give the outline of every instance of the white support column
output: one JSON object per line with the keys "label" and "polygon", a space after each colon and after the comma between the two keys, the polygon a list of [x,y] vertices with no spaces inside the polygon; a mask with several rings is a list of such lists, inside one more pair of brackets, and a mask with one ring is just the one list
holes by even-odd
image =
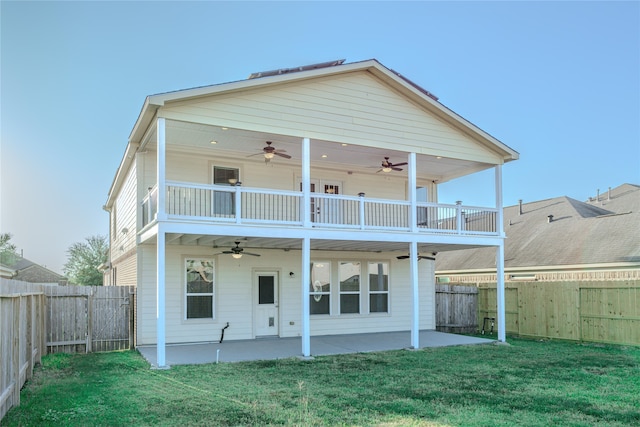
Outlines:
{"label": "white support column", "polygon": [[418,254],[418,249],[417,242],[414,241],[410,243],[410,249],[409,253],[410,257],[410,279],[412,290],[412,313],[411,336],[411,346],[415,349],[419,349],[419,305],[419,293]]}
{"label": "white support column", "polygon": [[166,306],[165,302],[166,298],[165,291],[165,277],[166,273],[165,268],[165,259],[166,255],[165,246],[165,237],[164,224],[159,223],[157,229],[157,254],[156,252],[157,262],[156,272],[157,278],[156,300],[157,308],[156,318],[157,324],[157,367],[161,369],[166,368],[165,351],[166,342],[165,335],[165,316]]}
{"label": "white support column", "polygon": [[502,176],[502,165],[495,165],[495,182],[496,204],[496,208],[498,211],[496,217],[496,230],[500,237],[504,237],[503,203]]}
{"label": "white support column", "polygon": [[307,228],[311,227],[311,214],[310,210],[311,206],[311,199],[310,188],[311,184],[310,163],[310,138],[304,138],[302,144],[302,191],[303,195],[302,200],[303,205],[301,211],[303,214],[303,226]]}
{"label": "white support column", "polygon": [[411,232],[418,232],[417,221],[417,175],[416,170],[417,164],[416,157],[416,153],[410,152],[408,159],[408,184],[409,188],[408,190],[410,205],[410,211],[409,220],[410,228]]}
{"label": "white support column", "polygon": [[163,220],[167,218],[166,207],[166,143],[165,118],[158,118],[157,121],[157,212],[156,216],[157,220]]}
{"label": "white support column", "polygon": [[310,237],[304,237],[302,244],[302,302],[302,353],[303,357],[310,357],[310,290],[309,286],[311,278],[310,277]]}
{"label": "white support column", "polygon": [[504,272],[504,241],[498,247],[496,252],[497,278],[497,319],[498,339],[501,343],[506,341],[506,324],[505,317],[506,313],[505,304],[505,295]]}
{"label": "white support column", "polygon": [[497,214],[496,217],[496,229],[502,240],[496,251],[496,263],[497,269],[496,273],[497,281],[497,319],[498,339],[501,343],[506,341],[506,314],[505,299],[504,266],[505,252],[503,216],[502,174],[502,165],[495,165],[495,181],[496,203]]}

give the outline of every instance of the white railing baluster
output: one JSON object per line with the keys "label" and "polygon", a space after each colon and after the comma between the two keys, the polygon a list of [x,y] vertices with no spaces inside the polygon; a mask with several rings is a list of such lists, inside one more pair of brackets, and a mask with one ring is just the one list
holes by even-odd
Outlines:
{"label": "white railing baluster", "polygon": [[[260,224],[303,227],[304,212],[312,207],[304,205],[302,192],[254,188],[174,182],[167,182],[167,213],[173,219],[183,218],[224,223],[231,222],[238,224]],[[315,206],[322,210],[314,213],[313,227],[342,228],[361,230],[390,230],[411,232],[411,205],[410,201],[366,198],[363,192],[356,196],[314,193]],[[459,201],[455,205],[426,202],[415,202],[417,232],[465,235],[497,235],[497,208],[465,207]],[[142,202],[143,226],[152,221],[156,210],[157,188],[153,188]]]}

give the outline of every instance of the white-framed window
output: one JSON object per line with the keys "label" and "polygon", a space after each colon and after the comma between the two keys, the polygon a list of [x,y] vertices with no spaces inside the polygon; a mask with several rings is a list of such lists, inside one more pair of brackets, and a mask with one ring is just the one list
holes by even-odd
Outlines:
{"label": "white-framed window", "polygon": [[214,260],[206,258],[186,258],[184,266],[185,282],[185,319],[214,319],[215,288],[214,276]]}
{"label": "white-framed window", "polygon": [[386,262],[368,262],[368,269],[369,295],[369,313],[389,313],[389,264]]}
{"label": "white-framed window", "polygon": [[319,314],[331,315],[331,262],[327,261],[311,261],[310,288],[310,314],[314,315]]}
{"label": "white-framed window", "polygon": [[350,262],[343,261],[339,263],[339,272],[340,314],[356,314],[360,313],[360,289],[361,263],[356,261]]}
{"label": "white-framed window", "polygon": [[[226,215],[231,216],[235,215],[235,192],[219,191],[214,191],[213,212],[216,215]],[[219,185],[234,186],[240,182],[240,178],[239,169],[230,167],[217,166],[213,165],[213,185]]]}

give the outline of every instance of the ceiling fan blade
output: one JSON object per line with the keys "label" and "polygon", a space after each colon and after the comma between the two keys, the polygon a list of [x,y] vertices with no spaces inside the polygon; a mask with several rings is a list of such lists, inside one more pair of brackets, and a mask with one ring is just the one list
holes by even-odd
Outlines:
{"label": "ceiling fan blade", "polygon": [[382,172],[384,170],[382,169],[378,169],[380,170],[376,171],[376,173]]}
{"label": "ceiling fan blade", "polygon": [[242,252],[243,255],[255,256],[257,257],[261,256],[260,254],[256,254],[247,252]]}
{"label": "ceiling fan blade", "polygon": [[394,165],[391,169],[395,171],[401,171],[404,169],[400,168],[395,167],[395,165]]}
{"label": "ceiling fan blade", "polygon": [[264,153],[263,152],[259,152],[259,153],[252,154],[245,157],[251,157],[259,155],[264,155]]}
{"label": "ceiling fan blade", "polygon": [[403,162],[399,163],[393,163],[394,168],[396,166],[401,166],[408,165],[408,162]]}
{"label": "ceiling fan blade", "polygon": [[274,151],[273,154],[287,159],[291,159],[291,156],[286,154],[281,153],[283,152]]}
{"label": "ceiling fan blade", "polygon": [[[418,260],[426,259],[429,260],[435,261],[435,257],[423,256],[418,255]],[[402,256],[397,256],[397,259],[408,259],[411,257],[408,255],[400,255]]]}

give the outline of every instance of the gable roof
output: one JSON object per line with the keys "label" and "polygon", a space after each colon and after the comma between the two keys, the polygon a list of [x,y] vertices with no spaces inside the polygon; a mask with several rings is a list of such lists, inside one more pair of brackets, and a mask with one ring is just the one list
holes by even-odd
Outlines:
{"label": "gable roof", "polygon": [[4,258],[0,264],[0,269],[5,277],[27,282],[40,283],[51,283],[66,282],[66,278],[62,275],[58,274],[23,257],[16,255],[15,257],[9,258]]}
{"label": "gable roof", "polygon": [[206,97],[221,97],[254,91],[271,89],[276,90],[282,87],[314,81],[324,78],[331,78],[363,73],[375,80],[431,116],[464,135],[487,152],[491,152],[495,162],[508,162],[519,158],[519,153],[443,105],[434,95],[400,74],[384,66],[374,59],[351,63],[345,63],[341,60],[289,69],[282,69],[252,74],[248,79],[151,95],[147,97],[130,135],[126,150],[109,192],[110,196],[119,187],[138,147],[141,145],[150,126],[161,110],[193,101],[197,102]]}
{"label": "gable roof", "polygon": [[[583,202],[564,196],[523,204],[521,215],[519,205],[504,208],[504,228],[507,238],[505,242],[505,269],[611,264],[640,263],[640,186],[625,184],[611,191],[610,199],[601,195],[599,199]],[[495,270],[495,248],[482,248],[439,253],[437,257],[436,268],[437,272],[463,272]],[[548,215],[554,215],[550,223]]]}
{"label": "gable roof", "polygon": [[[157,109],[169,103],[260,87],[281,85],[287,83],[341,74],[365,71],[370,73],[424,108],[445,122],[463,132],[472,134],[477,141],[501,153],[505,163],[520,158],[517,152],[439,102],[437,97],[405,77],[383,65],[375,59],[345,64],[341,60],[332,62],[294,68],[295,72],[291,71],[279,73],[275,71],[252,74],[249,79],[164,93],[149,96],[146,100],[140,115],[130,135],[129,141],[135,143],[140,142]],[[265,76],[251,78],[257,74]]]}

